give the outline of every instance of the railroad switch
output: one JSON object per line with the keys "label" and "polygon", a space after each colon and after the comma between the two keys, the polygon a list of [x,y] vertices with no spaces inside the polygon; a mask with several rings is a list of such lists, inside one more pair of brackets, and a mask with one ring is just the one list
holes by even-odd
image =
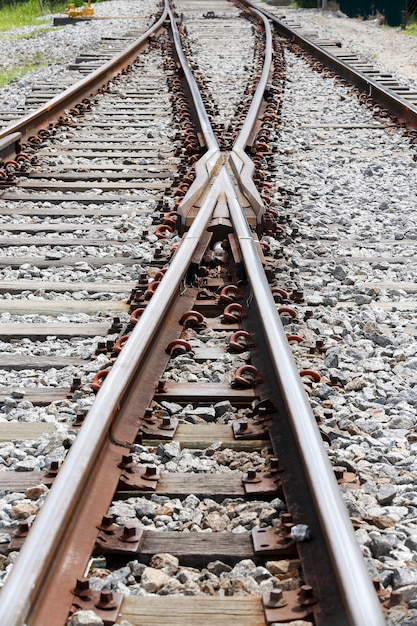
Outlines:
{"label": "railroad switch", "polygon": [[314,597],[312,588],[308,585],[304,585],[298,590],[284,591],[277,589],[267,593],[262,596],[263,605],[266,622],[268,626],[275,623],[285,623],[297,620],[314,620],[314,605],[317,605],[317,599]]}
{"label": "railroad switch", "polygon": [[74,599],[69,614],[70,615],[80,610],[91,610],[103,620],[104,626],[113,626],[117,621],[121,608],[124,597],[122,593],[116,593],[110,590],[95,591],[90,588],[88,579],[78,579],[76,585],[75,589],[73,589]]}

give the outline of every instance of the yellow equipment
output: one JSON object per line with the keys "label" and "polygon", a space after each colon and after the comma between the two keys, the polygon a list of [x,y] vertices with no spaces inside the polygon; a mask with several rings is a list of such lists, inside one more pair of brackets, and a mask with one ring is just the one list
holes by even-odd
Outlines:
{"label": "yellow equipment", "polygon": [[69,5],[65,12],[70,18],[81,18],[92,17],[94,14],[94,9],[91,5],[91,0],[88,0],[88,6],[84,6],[80,8],[76,8],[74,3]]}

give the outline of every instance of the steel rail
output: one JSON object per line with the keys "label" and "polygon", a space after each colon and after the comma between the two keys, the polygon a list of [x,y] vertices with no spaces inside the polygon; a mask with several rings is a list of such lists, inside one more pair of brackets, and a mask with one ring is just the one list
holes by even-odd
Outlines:
{"label": "steel rail", "polygon": [[265,34],[265,49],[263,69],[245,121],[237,138],[233,146],[233,150],[240,154],[245,148],[247,144],[249,136],[254,127],[258,113],[260,109],[267,84],[273,56],[272,35],[270,26],[268,21],[263,13],[254,7],[252,11],[263,23]]}
{"label": "steel rail", "polygon": [[[237,175],[242,192],[255,208],[258,224],[265,212],[265,206],[253,180],[253,176],[255,168],[253,162],[244,151],[250,134],[253,130],[261,107],[273,57],[272,36],[269,22],[262,13],[255,8],[251,8],[250,12],[263,22],[266,40],[263,69],[245,121],[229,156],[233,168]],[[217,170],[221,160],[220,151],[199,91],[181,46],[180,37],[174,16],[171,14],[171,23],[176,50],[184,73],[192,90],[192,96],[201,127],[205,137],[207,132],[208,142],[207,140],[208,152],[195,164],[196,178],[179,205],[178,209],[184,221],[187,212],[202,193],[209,180],[209,176]]]}
{"label": "steel rail", "polygon": [[182,221],[185,222],[185,212],[190,209],[209,183],[210,177],[217,171],[221,161],[221,156],[219,146],[208,116],[199,90],[182,48],[180,34],[177,25],[174,13],[169,6],[168,10],[176,53],[184,75],[190,94],[194,106],[194,110],[208,151],[196,162],[195,167],[196,176],[193,182],[178,207],[178,211],[182,217]]}
{"label": "steel rail", "polygon": [[182,48],[180,36],[174,14],[171,8],[168,6],[168,12],[170,19],[173,37],[177,54],[189,88],[194,105],[194,109],[198,117],[201,130],[203,132],[208,151],[213,152],[219,149],[218,143],[214,133],[207,113],[199,90]]}
{"label": "steel rail", "polygon": [[265,207],[260,194],[255,185],[253,179],[255,168],[254,164],[245,151],[249,136],[253,130],[257,120],[258,114],[261,108],[265,91],[268,81],[271,66],[273,59],[272,35],[270,25],[263,13],[255,8],[251,8],[251,12],[257,16],[263,23],[265,34],[265,49],[263,69],[253,98],[246,118],[241,130],[234,144],[230,157],[230,161],[235,172],[240,182],[241,189],[245,196],[250,200],[252,205],[256,211],[258,224],[261,220],[262,216],[265,212]]}
{"label": "steel rail", "polygon": [[297,370],[263,269],[255,243],[238,201],[230,176],[224,167],[222,173],[232,221],[240,246],[247,274],[249,278],[265,340],[285,404],[286,412],[293,428],[306,478],[310,485],[323,532],[334,562],[336,572],[346,600],[346,608],[351,626],[383,626],[385,622],[378,599],[366,568],[333,472]]}
{"label": "steel rail", "polygon": [[31,113],[24,116],[0,131],[0,157],[20,151],[20,139],[25,140],[30,135],[46,127],[51,123],[58,121],[64,110],[70,108],[84,99],[92,97],[98,90],[108,83],[117,71],[121,71],[131,64],[151,35],[155,33],[162,27],[167,15],[167,8],[165,7],[159,19],[142,35],[138,39],[122,52],[93,72],[47,102]]}
{"label": "steel rail", "polygon": [[[385,623],[350,525],[345,508],[297,372],[264,274],[250,229],[245,219],[229,174],[224,166],[214,180],[209,192],[188,232],[185,236],[163,280],[163,286],[154,295],[105,381],[66,459],[0,594],[0,616],[4,626],[21,626],[25,621],[30,625],[30,611],[34,600],[40,601],[44,583],[53,565],[55,555],[68,528],[76,516],[78,492],[89,488],[96,462],[111,425],[130,384],[143,361],[160,323],[160,319],[171,303],[188,268],[201,236],[206,229],[220,195],[226,191],[231,218],[240,242],[246,270],[251,279],[262,326],[276,374],[285,377],[280,385],[302,456],[304,468],[309,468],[308,479],[320,509],[321,522],[329,547],[333,553],[340,583],[346,596],[346,608],[352,626],[381,626]],[[337,522],[337,535],[332,527]]]}
{"label": "steel rail", "polygon": [[[413,105],[390,89],[382,86],[380,83],[341,60],[323,48],[308,39],[289,26],[285,24],[274,15],[264,9],[256,7],[273,22],[277,31],[285,37],[298,45],[328,68],[355,86],[367,96],[371,98],[386,108],[402,122],[411,128],[417,129],[417,107]],[[253,7],[257,6],[249,0],[241,0],[245,5]]]}
{"label": "steel rail", "polygon": [[163,279],[164,287],[157,289],[104,382],[97,397],[84,422],[82,428],[69,452],[33,525],[16,562],[0,594],[0,613],[2,626],[22,626],[26,620],[30,626],[30,609],[35,600],[39,602],[42,596],[44,582],[54,565],[54,558],[67,529],[77,514],[79,493],[92,488],[93,475],[103,443],[106,439],[115,416],[119,409],[129,385],[139,369],[157,331],[163,314],[169,307],[191,262],[194,252],[209,221],[221,190],[219,179],[216,179],[207,197],[191,227],[185,236]]}

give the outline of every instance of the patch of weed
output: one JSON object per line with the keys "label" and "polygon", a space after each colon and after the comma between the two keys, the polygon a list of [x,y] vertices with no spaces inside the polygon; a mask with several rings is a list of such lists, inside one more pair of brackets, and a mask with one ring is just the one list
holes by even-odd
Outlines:
{"label": "patch of weed", "polygon": [[0,88],[22,77],[30,72],[49,66],[45,55],[39,52],[29,57],[25,60],[23,60],[17,65],[13,67],[0,70]]}
{"label": "patch of weed", "polygon": [[27,0],[24,2],[2,6],[0,9],[0,31],[4,31],[25,26],[39,24],[39,18],[46,13],[61,12],[68,6],[68,2],[43,2],[39,0]]}

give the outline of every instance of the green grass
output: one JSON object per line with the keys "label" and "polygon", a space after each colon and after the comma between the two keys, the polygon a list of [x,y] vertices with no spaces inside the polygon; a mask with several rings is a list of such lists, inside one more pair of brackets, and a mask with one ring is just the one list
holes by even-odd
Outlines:
{"label": "green grass", "polygon": [[417,36],[417,23],[411,23],[413,24],[408,24],[404,32],[409,35],[413,36]]}
{"label": "green grass", "polygon": [[[23,2],[16,2],[12,0],[11,4],[0,7],[0,39],[10,41],[12,45],[15,41],[35,38],[55,28],[44,24],[46,17],[42,21],[42,16],[53,13],[63,13],[71,1],[78,7],[87,4],[81,0],[27,0]],[[41,52],[24,57],[17,55],[14,66],[2,69],[0,61],[0,88],[22,77],[31,72],[48,66],[54,60],[46,58],[45,54]],[[17,33],[12,31],[23,26],[34,26],[35,28],[28,33]],[[102,0],[95,0],[96,4]]]}
{"label": "green grass", "polygon": [[18,66],[7,69],[0,70],[0,88],[20,78],[30,72],[48,66],[48,62],[46,56],[42,53],[36,53],[36,54],[28,56],[27,59],[21,61]]}
{"label": "green grass", "polygon": [[46,13],[61,12],[68,6],[69,2],[62,1],[58,2],[50,2],[42,0],[27,0],[27,2],[12,4],[0,8],[0,31],[4,31],[30,25],[38,25],[40,17]]}
{"label": "green grass", "polygon": [[12,34],[0,34],[0,39],[4,41],[29,40],[45,33],[63,28],[64,27],[40,27],[28,33]]}

